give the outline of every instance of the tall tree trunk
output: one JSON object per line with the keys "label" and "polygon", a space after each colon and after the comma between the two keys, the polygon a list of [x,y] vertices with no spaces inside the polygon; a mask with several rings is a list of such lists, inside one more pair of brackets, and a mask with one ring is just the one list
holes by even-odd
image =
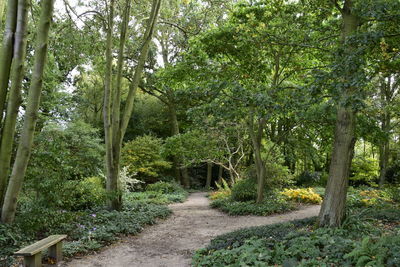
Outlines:
{"label": "tall tree trunk", "polygon": [[[3,130],[1,139],[0,156],[0,181],[7,181],[9,175],[11,158],[14,141],[15,131],[15,127],[21,102],[21,94],[22,82],[24,75],[24,67],[27,44],[27,34],[28,18],[29,0],[19,0],[18,5],[17,24],[16,28],[14,50],[11,74],[11,85],[5,121],[3,126]],[[0,192],[1,196],[1,201],[3,201],[5,187],[2,192]]]}
{"label": "tall tree trunk", "polygon": [[[15,33],[17,23],[18,1],[16,0],[8,0],[8,4],[7,11],[4,34],[2,47],[0,53],[0,124],[2,122],[9,81],[13,52]],[[0,183],[0,192],[1,190],[1,181]]]}
{"label": "tall tree trunk", "polygon": [[219,165],[218,174],[218,183],[221,183],[222,182],[223,174],[223,169],[224,169],[222,165]]}
{"label": "tall tree trunk", "polygon": [[113,59],[112,55],[113,43],[114,12],[115,6],[115,0],[110,0],[108,13],[109,17],[108,17],[106,49],[106,64],[104,94],[103,118],[104,122],[104,129],[106,152],[107,187],[107,190],[110,194],[111,199],[110,200],[109,205],[111,209],[119,209],[120,203],[118,193],[118,178],[117,173],[114,168],[115,165],[113,161],[113,137],[111,117],[112,109],[111,105],[112,103],[112,63]]}
{"label": "tall tree trunk", "polygon": [[[17,7],[18,1],[13,0],[9,0],[7,12],[7,18],[4,31],[3,42],[0,52],[0,129],[2,124],[2,123],[5,104],[8,88],[10,72],[13,53],[14,36],[15,34],[17,19]],[[0,207],[2,206],[7,183],[8,175],[0,175]],[[1,0],[4,6],[5,1]]]}
{"label": "tall tree trunk", "polygon": [[[115,0],[111,0],[110,5],[109,20],[107,34],[106,68],[104,104],[103,116],[105,132],[106,154],[107,180],[107,190],[113,197],[109,203],[111,209],[117,210],[122,207],[122,198],[118,184],[119,176],[120,156],[122,143],[133,109],[136,92],[142,77],[144,66],[148,56],[149,48],[152,39],[160,8],[161,0],[153,0],[151,12],[147,21],[146,30],[143,40],[137,65],[131,83],[124,111],[120,120],[120,93],[117,85],[116,92],[117,95],[111,104],[112,98],[112,36]],[[122,72],[122,63],[124,46],[121,42],[119,52],[118,72]],[[124,21],[121,30],[121,41],[125,43],[127,26],[129,21]],[[129,10],[125,10],[124,18],[129,20]],[[130,5],[129,1],[125,2]],[[122,75],[118,74],[122,79]]]}
{"label": "tall tree trunk", "polygon": [[[354,87],[349,87],[344,89],[341,100],[338,105],[333,152],[331,160],[328,183],[326,189],[326,193],[319,216],[319,225],[323,227],[336,227],[340,226],[344,217],[348,185],[349,173],[354,152],[355,138],[355,111],[351,105],[346,105],[347,99],[351,99],[355,91]],[[353,0],[346,0],[342,11],[343,29],[342,33],[343,43],[347,55],[351,54],[353,49],[352,45],[346,42],[350,36],[356,33],[359,22],[358,17],[352,13]],[[350,80],[352,73],[346,73],[347,77],[343,77]]]}
{"label": "tall tree trunk", "polygon": [[[123,20],[121,24],[119,46],[117,69],[117,74],[112,103],[112,111],[111,122],[112,126],[111,131],[112,140],[111,147],[112,152],[108,154],[112,154],[111,163],[112,165],[109,169],[108,190],[114,192],[113,198],[111,199],[110,204],[111,209],[120,210],[122,207],[122,198],[121,193],[119,190],[120,158],[122,142],[119,135],[120,129],[120,120],[121,98],[122,77],[124,58],[125,47],[127,36],[127,30],[130,16],[131,0],[126,0],[125,5]],[[111,72],[106,73],[111,76],[110,80],[106,81],[112,83],[112,79]],[[111,63],[110,69],[112,72],[112,65]],[[107,143],[107,148],[111,145]],[[111,23],[111,29],[114,27]],[[110,31],[109,35],[113,35]]]}
{"label": "tall tree trunk", "polygon": [[207,175],[205,188],[208,190],[209,190],[211,186],[212,176],[212,169],[213,165],[212,162],[207,162]]}
{"label": "tall tree trunk", "polygon": [[381,86],[381,99],[383,107],[383,112],[381,120],[381,127],[382,131],[385,135],[385,139],[381,143],[379,147],[379,162],[380,168],[379,183],[380,188],[385,184],[386,180],[386,175],[389,162],[390,150],[390,141],[391,137],[390,133],[391,129],[391,115],[388,109],[389,102],[391,101],[391,95],[392,87],[391,82],[391,78],[389,75],[387,83],[383,82]]}
{"label": "tall tree trunk", "polygon": [[262,137],[264,129],[266,123],[265,119],[260,119],[258,120],[256,132],[255,133],[254,120],[254,111],[251,111],[252,115],[249,121],[249,129],[250,137],[252,141],[255,161],[256,170],[257,178],[257,196],[256,203],[260,203],[264,200],[264,195],[266,179],[266,168],[265,163],[262,159],[262,155],[261,151],[262,147]]}
{"label": "tall tree trunk", "polygon": [[[176,176],[175,179],[180,179],[180,183],[186,188],[190,187],[190,181],[188,171],[186,167],[180,167],[181,163],[181,159],[178,157],[174,156],[173,161],[173,165],[174,171]],[[171,134],[172,136],[177,135],[180,133],[179,126],[179,124],[177,116],[176,107],[172,104],[168,104],[168,109],[170,117],[171,129]]]}
{"label": "tall tree trunk", "polygon": [[31,152],[39,108],[43,82],[43,76],[46,63],[48,45],[49,33],[53,12],[54,0],[41,0],[41,15],[37,35],[37,41],[35,53],[35,60],[31,83],[28,97],[28,101],[20,140],[9,184],[7,190],[2,211],[2,222],[7,223],[12,223],[14,219],[17,206],[17,199],[22,187]]}

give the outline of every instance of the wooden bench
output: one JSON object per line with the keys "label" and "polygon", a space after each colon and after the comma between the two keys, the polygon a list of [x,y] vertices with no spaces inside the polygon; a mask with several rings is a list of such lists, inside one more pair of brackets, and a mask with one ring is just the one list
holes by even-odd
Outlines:
{"label": "wooden bench", "polygon": [[24,256],[24,266],[29,267],[38,267],[42,266],[42,251],[49,249],[49,256],[55,259],[57,263],[62,260],[62,241],[68,236],[64,235],[52,235],[33,244],[18,251],[13,254],[16,256]]}

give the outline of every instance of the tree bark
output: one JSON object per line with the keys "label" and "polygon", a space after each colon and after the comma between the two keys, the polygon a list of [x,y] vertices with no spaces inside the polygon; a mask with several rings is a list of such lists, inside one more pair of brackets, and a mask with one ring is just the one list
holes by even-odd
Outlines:
{"label": "tree bark", "polygon": [[[15,131],[15,127],[21,102],[21,94],[22,82],[24,75],[24,66],[26,53],[27,43],[28,10],[30,1],[26,0],[19,0],[18,5],[17,24],[16,28],[14,50],[11,74],[11,85],[5,121],[3,126],[3,130],[1,139],[0,156],[0,181],[7,181],[9,175],[11,158],[14,141]],[[1,196],[1,201],[3,201],[5,187],[2,192],[0,192]]]}
{"label": "tree bark", "polygon": [[208,190],[211,188],[212,174],[212,168],[213,166],[212,162],[207,162],[207,175],[205,188]]}
{"label": "tree bark", "polygon": [[46,63],[50,27],[53,14],[54,0],[41,0],[41,15],[37,35],[37,42],[35,52],[35,59],[31,85],[29,91],[27,107],[25,115],[23,127],[15,161],[13,167],[13,169],[7,190],[2,211],[2,222],[7,223],[13,223],[17,206],[17,199],[22,187],[31,152],[39,108],[43,82],[43,76]]}
{"label": "tree bark", "polygon": [[[13,52],[15,33],[17,23],[18,1],[16,0],[8,0],[8,4],[7,11],[4,34],[2,47],[0,53],[0,125],[3,119],[3,115],[7,93],[8,86],[9,82],[10,74]],[[1,189],[1,183],[0,185],[0,191]]]}
{"label": "tree bark", "polygon": [[[353,107],[344,103],[352,96],[356,90],[352,87],[344,88],[341,100],[338,105],[333,151],[330,167],[328,183],[326,189],[326,193],[319,216],[319,225],[322,227],[336,227],[340,226],[345,215],[345,208],[348,185],[349,173],[354,152],[355,138],[355,117],[356,113]],[[346,0],[342,13],[343,26],[342,35],[344,48],[349,55],[353,49],[352,45],[347,43],[348,37],[352,36],[357,31],[359,23],[357,16],[352,13],[352,0]],[[350,79],[352,74],[347,72],[345,79]]]}

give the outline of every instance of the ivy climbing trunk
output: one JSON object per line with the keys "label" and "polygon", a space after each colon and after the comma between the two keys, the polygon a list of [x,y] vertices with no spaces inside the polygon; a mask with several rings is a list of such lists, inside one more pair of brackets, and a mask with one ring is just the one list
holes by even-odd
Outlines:
{"label": "ivy climbing trunk", "polygon": [[31,84],[30,86],[26,111],[24,117],[24,122],[13,168],[6,194],[1,217],[3,223],[11,223],[14,221],[17,205],[17,199],[22,187],[31,152],[40,102],[42,90],[44,70],[46,63],[50,26],[53,14],[54,0],[41,0],[41,13],[37,36],[37,40],[34,59],[34,65]]}
{"label": "ivy climbing trunk", "polygon": [[103,114],[105,134],[106,152],[107,182],[107,190],[112,197],[109,204],[111,209],[116,210],[122,208],[122,196],[118,186],[119,182],[119,176],[120,156],[122,143],[133,109],[136,92],[142,77],[144,66],[148,56],[150,44],[153,36],[161,4],[161,0],[153,0],[150,16],[147,20],[146,31],[144,35],[137,65],[131,82],[122,117],[120,116],[121,98],[121,85],[124,51],[130,14],[130,1],[126,0],[126,4],[123,21],[121,27],[121,32],[120,41],[117,70],[117,77],[116,86],[112,87],[112,48],[114,11],[115,1],[111,0],[109,7],[110,7],[107,34],[105,91],[104,98],[104,107]]}
{"label": "ivy climbing trunk", "polygon": [[[355,138],[355,119],[356,113],[354,108],[348,100],[352,98],[357,91],[354,87],[349,86],[344,88],[338,105],[333,150],[330,166],[329,177],[324,200],[319,215],[319,225],[322,227],[336,227],[340,226],[345,215],[347,189],[348,187],[349,173],[354,152]],[[350,55],[354,50],[354,45],[348,39],[357,32],[359,23],[358,17],[352,12],[353,4],[353,0],[346,0],[341,11],[343,24],[342,37],[344,55]],[[343,79],[347,80],[351,80],[354,73],[354,69],[352,74],[349,71]]]}
{"label": "ivy climbing trunk", "polygon": [[[22,81],[25,73],[24,68],[26,55],[27,41],[28,13],[30,0],[18,0],[17,22],[15,36],[11,74],[11,85],[9,95],[6,115],[2,131],[0,151],[0,181],[7,181],[9,175],[12,152],[14,141],[16,123],[21,102],[21,95]],[[4,195],[4,190],[1,194]]]}
{"label": "ivy climbing trunk", "polygon": [[[17,13],[18,1],[12,0],[8,0],[8,6],[5,27],[2,46],[0,52],[0,126],[3,119],[3,115],[5,106],[5,102],[7,94],[10,75],[11,66],[13,55],[14,40],[17,21]],[[7,183],[8,175],[0,175],[0,207],[2,206]]]}

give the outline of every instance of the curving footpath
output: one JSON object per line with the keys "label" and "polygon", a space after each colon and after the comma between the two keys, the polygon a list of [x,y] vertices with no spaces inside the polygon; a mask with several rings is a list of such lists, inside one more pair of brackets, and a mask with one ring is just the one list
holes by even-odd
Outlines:
{"label": "curving footpath", "polygon": [[189,196],[187,201],[183,203],[169,205],[173,212],[172,216],[156,225],[146,228],[143,232],[136,236],[124,238],[119,242],[104,249],[97,254],[86,256],[80,259],[74,259],[62,266],[75,267],[180,267],[190,266],[192,255],[194,251],[207,245],[216,236],[242,228],[283,222],[310,217],[318,215],[320,206],[307,206],[300,210],[284,214],[264,217],[252,216],[244,216],[232,217],[216,210],[210,208],[208,200],[205,193],[194,193]]}

